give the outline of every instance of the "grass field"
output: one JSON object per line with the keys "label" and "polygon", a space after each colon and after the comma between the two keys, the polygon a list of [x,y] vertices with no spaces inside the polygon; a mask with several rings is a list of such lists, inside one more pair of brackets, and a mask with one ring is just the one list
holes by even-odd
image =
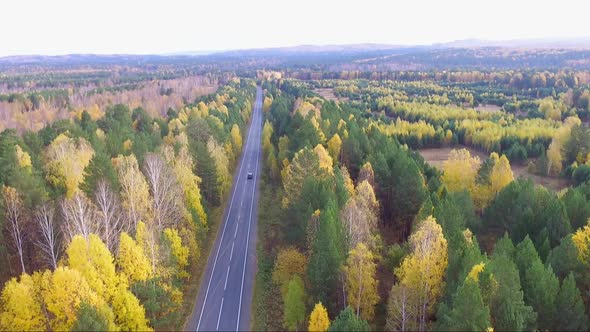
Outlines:
{"label": "grass field", "polygon": [[[431,165],[442,171],[444,161],[447,160],[452,149],[459,149],[464,148],[470,151],[472,156],[478,156],[482,161],[488,157],[488,155],[478,150],[465,146],[460,145],[453,147],[431,148],[418,150],[425,160]],[[557,191],[561,190],[569,186],[569,182],[567,179],[556,177],[545,177],[529,173],[526,165],[516,164],[512,164],[511,167],[515,178],[521,177],[530,178],[536,183]]]}

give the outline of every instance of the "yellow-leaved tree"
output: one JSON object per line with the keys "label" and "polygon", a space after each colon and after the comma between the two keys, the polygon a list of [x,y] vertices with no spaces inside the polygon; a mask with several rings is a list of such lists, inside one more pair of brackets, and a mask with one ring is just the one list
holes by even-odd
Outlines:
{"label": "yellow-leaved tree", "polygon": [[84,180],[84,170],[94,155],[94,151],[91,145],[83,138],[72,139],[64,134],[60,134],[50,143],[45,152],[46,164],[45,163],[47,181],[56,187],[65,189],[67,198],[70,198],[78,188],[78,185]]}
{"label": "yellow-leaved tree", "polygon": [[148,324],[148,321],[145,316],[145,310],[136,297],[127,289],[121,285],[112,300],[112,307],[115,314],[117,323],[122,331],[152,331]]}
{"label": "yellow-leaved tree", "polygon": [[58,267],[54,272],[47,271],[43,274],[41,284],[41,292],[46,309],[51,315],[50,326],[52,330],[59,331],[70,330],[77,318],[76,314],[81,302],[94,303],[100,302],[100,298],[91,288],[82,274],[76,270],[65,267]]}
{"label": "yellow-leaved tree", "polygon": [[361,317],[366,320],[371,320],[374,315],[374,308],[379,300],[379,296],[377,292],[376,267],[374,260],[374,256],[364,243],[358,243],[355,248],[350,251],[346,264],[343,269],[345,277],[345,285],[348,302],[355,309],[357,318]]}
{"label": "yellow-leaved tree", "polygon": [[229,170],[229,161],[228,156],[225,151],[223,147],[221,146],[211,137],[207,143],[207,147],[209,152],[215,163],[216,172],[217,176],[217,182],[219,189],[219,193],[220,197],[223,197],[224,193],[229,189],[230,185],[231,176]]}
{"label": "yellow-leaved tree", "polygon": [[112,161],[116,168],[122,191],[121,193],[124,210],[127,211],[129,219],[131,220],[134,230],[141,220],[150,220],[151,198],[148,184],[143,174],[140,170],[136,157],[132,154],[128,156],[119,156]]}
{"label": "yellow-leaved tree", "polygon": [[280,250],[275,261],[275,265],[273,270],[272,277],[273,282],[277,284],[281,289],[283,297],[285,297],[289,281],[296,275],[302,278],[305,276],[307,265],[307,257],[303,254],[293,247],[288,247]]}
{"label": "yellow-leaved tree", "polygon": [[240,131],[240,130],[237,124],[234,124],[232,127],[230,132],[232,145],[233,147],[234,156],[239,156],[242,148],[242,137]]}
{"label": "yellow-leaved tree", "polygon": [[442,182],[450,192],[454,192],[466,190],[473,194],[475,189],[475,181],[480,162],[479,157],[471,157],[470,152],[464,148],[460,150],[452,150],[448,159],[443,164],[443,174],[441,178]]}
{"label": "yellow-leaved tree", "polygon": [[129,284],[139,281],[144,281],[148,279],[152,273],[152,267],[150,262],[139,245],[125,232],[120,234],[119,248],[117,256],[117,265],[119,268],[121,273],[126,277]]}
{"label": "yellow-leaved tree", "polygon": [[72,269],[80,272],[85,279],[92,290],[99,296],[108,302],[114,295],[121,280],[116,273],[113,256],[97,235],[91,234],[88,240],[79,235],[74,236],[66,251],[68,266]]}
{"label": "yellow-leaved tree", "polygon": [[394,271],[400,283],[393,287],[391,296],[396,296],[398,300],[403,297],[405,301],[390,301],[395,308],[388,308],[388,321],[393,312],[399,312],[402,305],[407,307],[405,321],[405,329],[424,331],[428,328],[428,319],[431,315],[436,303],[444,289],[444,276],[448,261],[447,242],[443,235],[442,228],[433,217],[429,217],[421,221],[409,240],[411,251],[409,255],[405,258],[400,267]]}
{"label": "yellow-leaved tree", "polygon": [[581,262],[587,266],[590,266],[590,219],[587,225],[577,230],[572,237],[572,240],[577,249],[578,253],[578,257]]}
{"label": "yellow-leaved tree", "polygon": [[167,252],[168,260],[168,269],[171,271],[161,273],[161,275],[166,276],[168,275],[179,279],[184,278],[188,278],[188,274],[185,268],[188,266],[189,250],[187,247],[182,244],[182,240],[176,229],[166,228],[163,233],[164,237],[164,248]]}
{"label": "yellow-leaved tree", "polygon": [[0,296],[0,330],[7,331],[22,331],[45,330],[47,326],[47,320],[37,296],[34,283],[32,277],[27,274],[22,274],[19,281],[15,278],[10,279],[5,285]]}
{"label": "yellow-leaved tree", "polygon": [[333,162],[332,158],[326,149],[320,144],[318,144],[314,149],[314,151],[317,155],[319,159],[319,164],[320,168],[321,168],[330,174],[334,173],[333,172]]}
{"label": "yellow-leaved tree", "polygon": [[326,308],[320,302],[315,305],[313,310],[310,315],[308,329],[308,331],[313,332],[323,332],[327,331],[330,325],[330,321],[327,312]]}
{"label": "yellow-leaved tree", "polygon": [[496,161],[490,175],[490,180],[491,192],[495,195],[499,193],[504,187],[514,180],[514,176],[509,161],[505,155],[498,158],[498,156],[496,153],[492,153],[493,157]]}
{"label": "yellow-leaved tree", "polygon": [[327,143],[328,147],[328,151],[330,155],[334,161],[338,161],[340,156],[340,153],[342,145],[342,141],[338,133],[336,133]]}

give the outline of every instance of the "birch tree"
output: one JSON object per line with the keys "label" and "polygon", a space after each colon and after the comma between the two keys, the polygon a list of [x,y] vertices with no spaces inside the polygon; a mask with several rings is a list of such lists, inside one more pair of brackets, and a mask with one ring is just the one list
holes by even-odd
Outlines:
{"label": "birch tree", "polygon": [[55,209],[50,203],[46,202],[38,207],[35,212],[34,217],[39,229],[40,237],[35,243],[42,252],[47,262],[54,271],[57,267],[57,262],[59,258],[60,249],[59,236],[59,230],[55,221]]}
{"label": "birch tree", "polygon": [[24,261],[24,246],[25,234],[24,230],[26,222],[26,217],[24,213],[24,208],[22,198],[15,188],[3,185],[2,190],[6,223],[5,224],[11,237],[17,253],[19,257],[23,274],[26,273]]}

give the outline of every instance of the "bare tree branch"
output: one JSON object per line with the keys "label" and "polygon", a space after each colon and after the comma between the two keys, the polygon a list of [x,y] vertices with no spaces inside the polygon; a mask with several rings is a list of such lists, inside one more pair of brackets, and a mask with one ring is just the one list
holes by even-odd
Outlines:
{"label": "bare tree branch", "polygon": [[63,231],[70,241],[75,235],[81,235],[87,239],[91,233],[98,234],[98,226],[95,220],[96,216],[95,208],[91,201],[81,192],[77,190],[71,199],[64,199],[61,203],[61,208],[64,219]]}
{"label": "bare tree branch", "polygon": [[100,180],[97,185],[95,193],[96,211],[96,219],[98,223],[99,235],[109,250],[113,253],[115,253],[118,243],[119,236],[122,231],[130,231],[130,221],[122,216],[122,212],[117,195],[112,190],[107,182],[103,180]]}
{"label": "bare tree branch", "polygon": [[182,217],[183,205],[183,195],[177,180],[169,166],[165,163],[161,156],[154,154],[148,154],[145,158],[144,167],[146,175],[150,188],[153,199],[153,204],[154,220],[158,230],[161,231],[168,226],[176,226]]}
{"label": "bare tree branch", "polygon": [[54,216],[55,216],[55,209],[50,203],[46,202],[38,207],[35,212],[35,219],[39,227],[40,239],[34,242],[37,246],[44,254],[45,258],[50,266],[54,269],[56,269],[60,251],[59,234],[59,230],[57,227]]}
{"label": "bare tree branch", "polygon": [[3,192],[3,196],[5,215],[7,221],[6,225],[12,238],[16,250],[19,256],[22,270],[23,273],[26,273],[24,262],[24,253],[23,246],[25,237],[25,233],[23,231],[26,221],[26,217],[24,214],[24,209],[22,199],[16,189],[8,186],[3,186],[2,190]]}

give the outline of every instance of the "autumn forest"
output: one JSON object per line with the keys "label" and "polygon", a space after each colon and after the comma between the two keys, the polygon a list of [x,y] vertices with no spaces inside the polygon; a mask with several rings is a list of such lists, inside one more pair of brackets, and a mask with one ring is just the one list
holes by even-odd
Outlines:
{"label": "autumn forest", "polygon": [[262,170],[250,181],[259,183],[257,201],[254,282],[249,326],[251,330],[330,331],[458,331],[589,330],[590,300],[590,66],[585,49],[480,48],[396,48],[298,52],[244,51],[195,56],[73,56],[0,58],[0,330],[142,331],[187,329],[202,285],[219,248],[239,181],[240,161],[245,152],[256,106],[257,91],[261,91],[262,125],[260,136]]}

